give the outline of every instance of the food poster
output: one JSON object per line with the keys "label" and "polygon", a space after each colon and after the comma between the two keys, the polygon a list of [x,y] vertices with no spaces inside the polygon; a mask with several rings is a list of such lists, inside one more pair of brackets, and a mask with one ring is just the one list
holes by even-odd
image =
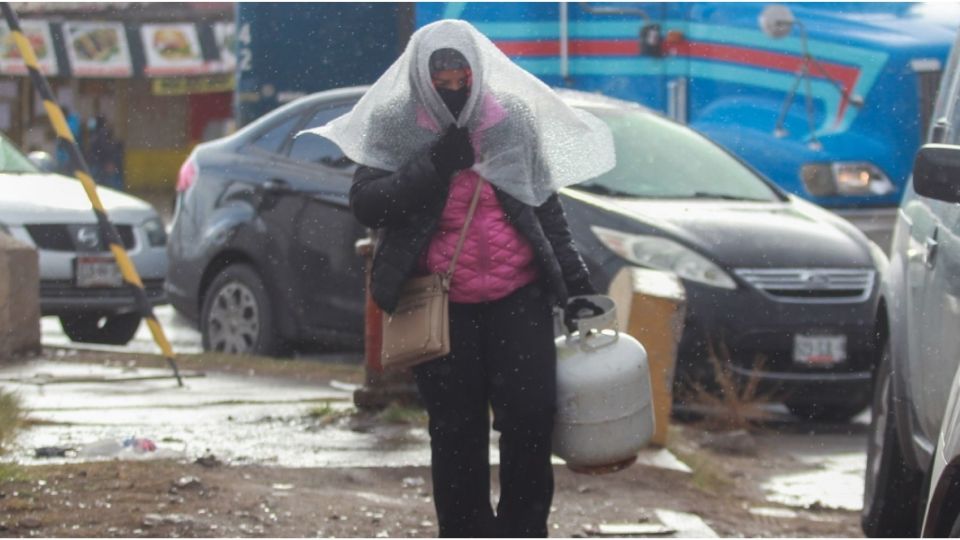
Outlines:
{"label": "food poster", "polygon": [[191,23],[177,23],[173,24],[146,24],[141,27],[141,33],[143,41],[146,59],[145,73],[149,76],[181,75],[186,74],[206,73],[210,70],[203,58],[195,25]]}
{"label": "food poster", "polygon": [[[31,44],[37,59],[40,70],[44,75],[57,75],[59,68],[54,50],[49,23],[45,21],[33,20],[23,20],[20,25],[24,35]],[[0,73],[5,74],[22,75],[27,73],[27,69],[23,61],[18,47],[14,39],[13,33],[9,31],[8,25],[4,21],[0,26]]]}
{"label": "food poster", "polygon": [[128,44],[124,27],[120,22],[88,22],[69,22],[64,24],[63,31],[73,76],[90,77],[131,77],[133,72]]}
{"label": "food poster", "polygon": [[222,22],[217,22],[213,27],[217,46],[220,56],[220,70],[229,72],[234,70],[236,66],[236,56],[235,52],[236,42],[236,28],[234,23]]}

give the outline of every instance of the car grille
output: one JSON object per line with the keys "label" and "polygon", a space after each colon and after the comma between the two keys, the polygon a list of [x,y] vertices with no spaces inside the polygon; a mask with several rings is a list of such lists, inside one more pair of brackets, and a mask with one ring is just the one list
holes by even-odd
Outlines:
{"label": "car grille", "polygon": [[840,269],[738,269],[734,272],[742,279],[768,296],[779,301],[792,302],[827,303],[843,303],[860,302],[866,300],[872,292],[876,276],[874,270]]}
{"label": "car grille", "polygon": [[[102,246],[98,237],[90,243],[82,243],[78,236],[84,229],[89,235],[91,230],[95,232],[98,230],[96,224],[33,224],[25,226],[33,241],[39,249],[55,251],[108,251],[107,246]],[[136,246],[132,225],[115,225],[125,249],[131,249]]]}

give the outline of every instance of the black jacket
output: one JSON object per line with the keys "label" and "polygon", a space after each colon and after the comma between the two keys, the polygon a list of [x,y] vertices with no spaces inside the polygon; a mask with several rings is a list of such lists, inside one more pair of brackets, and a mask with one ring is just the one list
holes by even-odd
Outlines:
{"label": "black jacket", "polygon": [[[394,172],[361,166],[356,171],[350,193],[350,204],[355,217],[368,228],[381,229],[373,264],[371,292],[375,301],[386,312],[392,312],[396,307],[401,286],[414,272],[422,251],[427,247],[434,234],[447,198],[450,179],[441,177],[431,160],[429,151],[425,150]],[[587,268],[575,246],[559,199],[556,193],[539,207],[529,206],[494,187],[495,192],[508,220],[531,244],[550,302],[561,306],[570,294],[589,294],[593,292]]]}

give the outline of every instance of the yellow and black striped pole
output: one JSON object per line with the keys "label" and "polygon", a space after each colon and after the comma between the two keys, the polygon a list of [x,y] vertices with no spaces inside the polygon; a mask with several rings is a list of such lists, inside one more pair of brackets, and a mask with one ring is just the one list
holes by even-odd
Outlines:
{"label": "yellow and black striped pole", "polygon": [[69,148],[71,166],[75,176],[81,183],[91,203],[96,217],[101,240],[105,240],[114,256],[125,282],[134,290],[136,305],[173,372],[179,386],[183,386],[172,348],[154,314],[140,277],[122,244],[117,230],[109,220],[98,194],[95,182],[89,173],[89,169],[69,128],[61,109],[55,100],[46,79],[40,71],[37,59],[31,44],[22,31],[18,18],[8,2],[2,2],[0,7],[36,90],[42,99],[45,109],[60,142],[66,143]]}

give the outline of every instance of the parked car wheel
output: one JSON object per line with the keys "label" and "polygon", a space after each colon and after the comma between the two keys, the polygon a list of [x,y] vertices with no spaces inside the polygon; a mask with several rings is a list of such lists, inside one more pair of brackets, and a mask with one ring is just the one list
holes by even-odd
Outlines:
{"label": "parked car wheel", "polygon": [[64,314],[59,317],[63,331],[74,342],[107,344],[114,345],[125,345],[132,339],[139,327],[142,317],[137,313],[110,315],[83,313]]}
{"label": "parked car wheel", "polygon": [[863,396],[854,398],[847,402],[829,403],[787,400],[784,404],[792,414],[806,420],[825,422],[845,422],[860,413],[870,404],[871,398],[869,392],[864,392]]}
{"label": "parked car wheel", "polygon": [[873,413],[869,432],[863,508],[861,514],[861,525],[867,537],[917,537],[918,513],[923,478],[920,473],[911,469],[904,460],[898,438],[893,407],[892,360],[889,345],[885,344],[876,377],[873,404]]}
{"label": "parked car wheel", "polygon": [[958,515],[954,522],[952,526],[948,538],[960,538],[960,515]]}
{"label": "parked car wheel", "polygon": [[273,323],[273,308],[270,296],[258,272],[249,264],[234,264],[223,269],[212,281],[205,294],[201,315],[201,331],[204,350],[240,354],[274,355],[280,352],[282,342],[277,335]]}

